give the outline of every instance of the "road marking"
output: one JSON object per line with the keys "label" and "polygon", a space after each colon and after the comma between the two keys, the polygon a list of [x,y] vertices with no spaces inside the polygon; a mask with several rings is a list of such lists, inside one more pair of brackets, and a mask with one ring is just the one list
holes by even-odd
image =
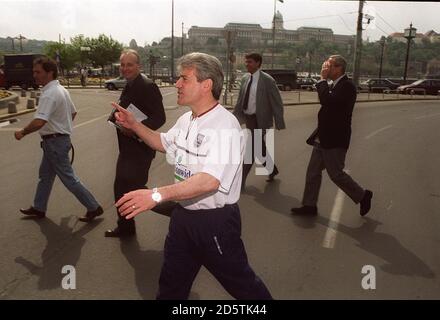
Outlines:
{"label": "road marking", "polygon": [[0,132],[14,132],[21,129],[22,128],[0,128]]}
{"label": "road marking", "polygon": [[173,94],[176,94],[176,92],[172,91],[174,92],[170,92],[168,93],[162,94],[163,97],[166,96]]}
{"label": "road marking", "polygon": [[333,207],[330,216],[329,221],[329,225],[327,228],[322,244],[322,247],[332,249],[335,245],[337,235],[338,223],[339,223],[343,207],[345,196],[342,190],[338,188]]}
{"label": "road marking", "polygon": [[365,139],[369,139],[375,135],[392,127],[394,126],[391,125],[389,125],[373,132],[367,136],[366,135]]}
{"label": "road marking", "polygon": [[393,201],[391,200],[389,205],[386,210],[389,211],[390,211],[390,210],[393,206]]}
{"label": "road marking", "polygon": [[108,115],[104,115],[99,117],[98,117],[82,123],[74,126],[74,128],[78,128],[83,126],[94,122],[104,118],[108,118]]}
{"label": "road marking", "polygon": [[0,128],[3,127],[10,125],[12,123],[9,121],[3,121],[5,122],[0,122]]}
{"label": "road marking", "polygon": [[[109,117],[107,116],[109,115],[104,115],[99,117],[98,117],[85,122],[79,124],[74,126],[74,128],[78,128],[88,124],[92,123],[101,119]],[[10,132],[14,132],[21,129],[22,128],[0,128],[0,131]]]}
{"label": "road marking", "polygon": [[435,113],[437,114],[428,115],[417,117],[416,116],[415,120],[426,119],[424,118],[429,118],[433,117],[438,116],[440,115],[440,113]]}

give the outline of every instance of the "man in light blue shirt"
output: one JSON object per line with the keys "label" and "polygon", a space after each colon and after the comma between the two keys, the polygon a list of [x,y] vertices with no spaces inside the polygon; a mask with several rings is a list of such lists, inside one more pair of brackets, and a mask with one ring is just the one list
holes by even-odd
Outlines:
{"label": "man in light blue shirt", "polygon": [[70,136],[72,132],[72,124],[77,112],[68,92],[57,80],[57,67],[56,62],[46,57],[35,59],[33,69],[33,75],[37,84],[43,86],[39,105],[34,118],[24,129],[15,132],[15,139],[20,140],[26,135],[36,131],[40,133],[42,140],[43,157],[39,171],[39,180],[33,205],[27,209],[19,209],[23,214],[41,218],[45,217],[49,197],[56,175],[68,189],[87,209],[86,215],[79,220],[87,223],[102,214],[103,210],[91,193],[86,189],[75,174],[71,165],[68,154],[71,148]]}

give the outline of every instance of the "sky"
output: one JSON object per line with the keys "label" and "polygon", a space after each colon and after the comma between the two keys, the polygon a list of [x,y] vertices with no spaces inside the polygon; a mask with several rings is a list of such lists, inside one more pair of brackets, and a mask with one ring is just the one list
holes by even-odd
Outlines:
{"label": "sky", "polygon": [[[0,0],[1,15],[0,24],[0,37],[16,37],[20,35],[30,39],[58,41],[59,36],[68,43],[71,37],[80,34],[90,37],[95,37],[103,33],[127,45],[134,38],[139,46],[159,41],[164,37],[171,35],[172,0],[13,0]],[[174,36],[181,36],[183,21],[185,34],[191,26],[210,27],[224,27],[227,22],[255,23],[265,28],[270,28],[274,10],[274,0],[174,0]],[[423,2],[367,1],[363,12],[375,18],[370,23],[364,25],[363,39],[374,41],[393,32],[402,32],[412,22],[418,32],[424,33],[432,29],[440,33],[440,21],[438,17],[440,10],[440,3]],[[283,16],[285,29],[294,30],[302,26],[325,27],[331,28],[336,34],[355,34],[359,1],[309,0],[284,0],[284,4],[276,0],[276,8]]]}

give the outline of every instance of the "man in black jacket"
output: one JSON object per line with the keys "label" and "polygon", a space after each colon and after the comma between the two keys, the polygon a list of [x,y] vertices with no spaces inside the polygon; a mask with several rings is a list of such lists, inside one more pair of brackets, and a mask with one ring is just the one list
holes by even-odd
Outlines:
{"label": "man in black jacket", "polygon": [[[138,53],[134,50],[126,50],[122,52],[120,59],[120,70],[122,75],[127,79],[127,83],[120,97],[119,104],[126,109],[131,103],[148,117],[141,122],[149,128],[153,130],[157,130],[165,123],[166,119],[165,113],[162,101],[162,96],[157,85],[140,72],[140,62]],[[116,168],[116,175],[114,183],[114,191],[115,201],[118,201],[124,194],[134,190],[145,188],[148,180],[148,174],[151,163],[155,155],[155,151],[139,139],[133,131],[123,128],[117,130],[118,143],[119,147],[119,155]],[[118,226],[114,229],[105,231],[105,237],[118,237],[131,236],[135,234],[135,224],[133,219],[128,220],[118,214]]]}
{"label": "man in black jacket", "polygon": [[[345,73],[346,65],[345,59],[339,55],[333,55],[322,64],[321,79],[316,85],[321,106],[318,115],[318,127],[307,140],[308,144],[312,145],[313,149],[306,176],[306,183],[302,202],[303,206],[299,208],[291,208],[292,213],[296,214],[313,215],[317,214],[317,204],[322,176],[322,170],[326,169],[332,181],[356,203],[360,203],[360,215],[364,216],[370,210],[372,194],[371,190],[363,190],[347,173],[343,171],[346,154],[349,147],[351,135],[351,123],[352,113],[356,99],[357,92],[355,84],[349,80]],[[332,85],[328,85],[327,79],[333,80]]]}

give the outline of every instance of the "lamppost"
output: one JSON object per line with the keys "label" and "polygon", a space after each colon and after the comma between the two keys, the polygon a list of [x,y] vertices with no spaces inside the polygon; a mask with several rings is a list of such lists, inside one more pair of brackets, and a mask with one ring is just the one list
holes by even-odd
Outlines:
{"label": "lamppost", "polygon": [[174,0],[172,0],[172,17],[171,36],[171,83],[174,83]]}
{"label": "lamppost", "polygon": [[285,1],[283,0],[274,0],[274,13],[273,18],[272,35],[272,70],[274,67],[274,60],[275,42],[275,29],[276,11],[276,5],[277,1],[281,2],[282,3]]}
{"label": "lamppost", "polygon": [[14,38],[12,37],[7,37],[8,40],[11,40],[12,47],[12,51],[15,52]]}
{"label": "lamppost", "polygon": [[181,56],[183,56],[184,50],[184,22],[182,22],[182,32],[181,47]]}
{"label": "lamppost", "polygon": [[296,71],[299,72],[300,65],[301,63],[301,59],[300,57],[296,57],[296,61],[295,59],[296,63]]}
{"label": "lamppost", "polygon": [[417,29],[412,27],[412,23],[411,23],[409,28],[406,28],[404,34],[404,36],[407,40],[407,48],[405,64],[404,75],[404,82],[406,85],[407,73],[408,63],[410,46],[411,40],[416,37],[416,31]]}
{"label": "lamppost", "polygon": [[310,51],[308,51],[306,54],[306,58],[309,58],[309,64],[308,77],[311,78],[312,68],[312,59],[313,51],[308,52]]}
{"label": "lamppost", "polygon": [[383,35],[380,40],[381,50],[380,62],[379,75],[379,79],[381,79],[382,74],[383,58],[384,53],[385,39],[386,39]]}
{"label": "lamppost", "polygon": [[20,51],[23,52],[23,41],[24,39],[26,43],[27,41],[27,39],[20,34],[17,38],[16,36],[17,41],[18,39],[20,43]]}
{"label": "lamppost", "polygon": [[[88,57],[89,53],[91,50],[91,48],[87,46],[82,46],[80,47],[81,55],[81,60],[82,64],[81,67],[84,67],[84,63],[87,58],[83,57],[86,56]],[[82,53],[85,52],[84,54]]]}

